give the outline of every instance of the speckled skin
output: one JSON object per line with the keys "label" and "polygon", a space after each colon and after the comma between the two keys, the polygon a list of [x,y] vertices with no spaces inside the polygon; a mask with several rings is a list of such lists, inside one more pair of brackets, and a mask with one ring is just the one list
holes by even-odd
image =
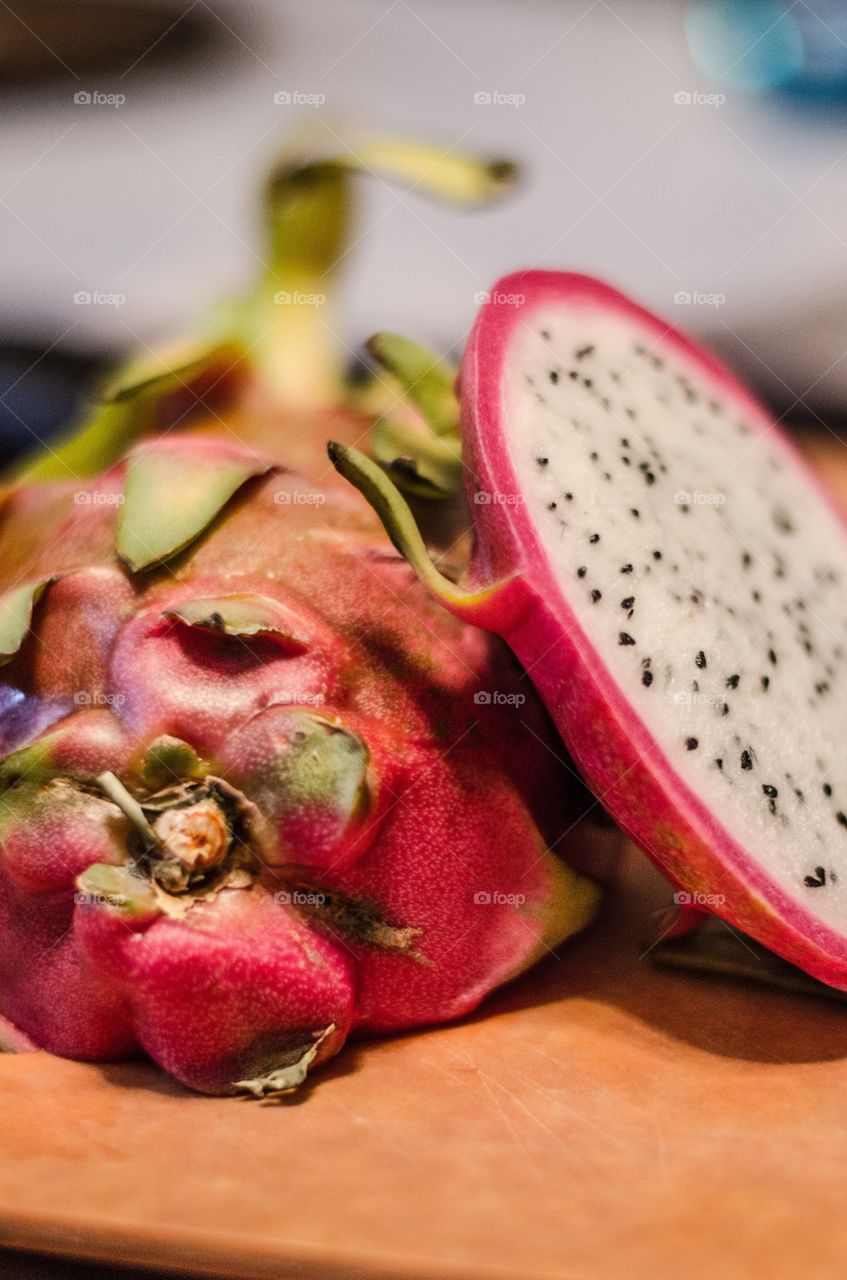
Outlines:
{"label": "speckled skin", "polygon": [[[0,675],[0,739],[4,754],[41,742],[44,752],[7,773],[0,803],[0,1013],[38,1045],[66,1056],[102,1061],[144,1050],[185,1085],[216,1094],[268,1071],[329,1026],[318,1060],[334,1054],[352,1031],[383,1031],[458,1017],[586,916],[557,931],[551,923],[564,872],[554,873],[547,845],[561,821],[564,772],[545,716],[505,647],[434,603],[387,541],[366,504],[340,481],[319,485],[281,467],[246,484],[190,549],[161,568],[132,575],[116,562],[113,546],[119,508],[104,501],[74,502],[79,482],[22,489],[5,500],[0,527],[0,593],[48,573],[55,579],[36,605],[31,633]],[[352,825],[336,831],[333,814],[298,812],[290,822],[283,804],[259,814],[260,856],[250,884],[193,904],[181,919],[170,918],[149,895],[128,908],[77,892],[77,878],[93,864],[126,864],[128,820],[91,780],[109,769],[137,790],[140,764],[152,740],[165,733],[186,741],[208,762],[208,769],[261,803],[260,766],[284,741],[285,708],[355,732],[368,748],[367,803]],[[186,600],[235,592],[255,592],[283,607],[302,643],[295,652],[260,636],[247,644],[180,625],[169,613]],[[289,891],[302,883],[343,897],[413,940],[404,949],[388,948],[297,906]],[[86,490],[102,495],[119,493],[124,473],[122,463]],[[520,704],[479,704],[474,695],[495,692],[519,696]],[[212,443],[198,433],[186,439],[201,459]]]}

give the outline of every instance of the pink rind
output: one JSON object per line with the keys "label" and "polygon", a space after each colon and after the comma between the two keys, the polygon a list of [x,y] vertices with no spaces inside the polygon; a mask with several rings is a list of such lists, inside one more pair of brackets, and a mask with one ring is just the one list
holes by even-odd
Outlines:
{"label": "pink rind", "polygon": [[[681,779],[594,649],[548,567],[546,553],[521,504],[477,505],[477,550],[472,578],[478,583],[518,570],[523,594],[531,602],[516,625],[506,631],[491,620],[521,660],[546,703],[567,746],[603,806],[674,882],[689,891],[725,895],[718,915],[826,983],[847,990],[847,939],[822,923],[780,888]],[[520,492],[506,442],[500,402],[511,332],[537,308],[552,303],[597,303],[628,316],[697,365],[741,405],[752,421],[808,479],[843,526],[844,516],[806,464],[747,390],[707,352],[609,286],[578,274],[532,271],[510,275],[498,282],[478,317],[467,346],[461,373],[463,435],[473,487],[506,493]],[[524,299],[520,306],[497,300],[517,295]]]}

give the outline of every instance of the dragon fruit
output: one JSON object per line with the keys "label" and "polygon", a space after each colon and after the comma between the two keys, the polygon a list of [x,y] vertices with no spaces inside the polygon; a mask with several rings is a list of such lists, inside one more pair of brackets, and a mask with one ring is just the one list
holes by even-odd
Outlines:
{"label": "dragon fruit", "polygon": [[331,451],[338,468],[372,499],[400,547],[438,599],[458,616],[504,635],[534,681],[572,754],[602,804],[676,884],[686,927],[711,912],[830,985],[847,989],[847,798],[842,736],[847,710],[847,600],[843,578],[847,544],[843,521],[776,425],[740,384],[708,354],[609,287],[580,275],[529,271],[497,283],[470,336],[460,375],[465,462],[478,539],[467,581],[459,587],[435,567],[399,496],[378,467],[339,446]]}
{"label": "dragon fruit", "polygon": [[[505,645],[457,620],[429,598],[361,498],[328,469],[325,484],[316,475],[316,443],[340,425],[356,439],[368,429],[361,414],[340,404],[311,409],[300,400],[255,414],[256,380],[210,410],[208,393],[222,379],[218,353],[195,369],[131,383],[96,412],[94,423],[50,458],[26,466],[0,510],[0,870],[0,1024],[5,1048],[34,1045],[74,1058],[101,1061],[144,1051],[181,1082],[199,1091],[275,1099],[302,1083],[309,1069],[337,1052],[351,1033],[391,1031],[456,1018],[587,922],[597,901],[596,887],[549,852],[562,830],[562,769],[551,727]],[[172,429],[176,403],[190,391],[194,404],[180,431]],[[116,437],[126,452],[112,462]]]}

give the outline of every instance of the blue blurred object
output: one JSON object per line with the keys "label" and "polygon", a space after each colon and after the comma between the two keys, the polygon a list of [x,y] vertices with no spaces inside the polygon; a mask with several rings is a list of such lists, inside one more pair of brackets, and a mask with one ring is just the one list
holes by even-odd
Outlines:
{"label": "blue blurred object", "polygon": [[753,91],[770,91],[805,97],[826,105],[847,103],[847,6],[843,0],[726,0],[700,0],[689,8],[686,24],[689,47],[694,60],[710,76],[730,86]]}
{"label": "blue blurred object", "polygon": [[37,448],[58,435],[73,420],[93,371],[97,366],[94,360],[52,352],[46,355],[33,349],[0,347],[0,465],[4,465],[16,456]]}

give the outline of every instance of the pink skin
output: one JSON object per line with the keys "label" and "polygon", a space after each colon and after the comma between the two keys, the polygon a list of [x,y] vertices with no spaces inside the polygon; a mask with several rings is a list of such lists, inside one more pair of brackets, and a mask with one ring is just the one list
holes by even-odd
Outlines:
{"label": "pink skin", "polygon": [[[847,989],[847,939],[818,922],[774,884],[690,789],[684,786],[601,662],[549,570],[545,553],[522,505],[474,504],[478,546],[468,581],[477,588],[517,575],[483,601],[468,607],[444,601],[457,615],[501,634],[530,673],[567,746],[596,793],[622,828],[653,858],[674,883],[690,891],[725,895],[721,916],[826,983]],[[527,324],[534,309],[556,302],[575,309],[584,301],[632,316],[659,343],[677,349],[732,395],[762,432],[768,433],[792,464],[810,475],[808,468],[749,393],[713,357],[606,285],[581,275],[534,271],[507,276],[492,289],[492,298],[520,294],[527,300],[521,308],[493,301],[483,307],[467,345],[461,373],[464,442],[469,455],[469,472],[477,489],[512,493],[520,490],[509,455],[501,408],[501,390],[513,329]],[[836,506],[821,489],[821,500]]]}
{"label": "pink skin", "polygon": [[[74,506],[72,491],[56,489],[14,499],[14,511],[50,512],[49,528],[64,529],[67,576],[49,586],[34,610],[32,632],[2,675],[9,696],[31,709],[10,731],[7,750],[38,745],[38,752],[7,761],[0,807],[0,1013],[41,1047],[72,1057],[100,1061],[144,1050],[181,1082],[217,1094],[276,1067],[292,1047],[307,1045],[332,1025],[315,1061],[336,1053],[348,1035],[456,1018],[535,958],[550,913],[553,881],[544,853],[561,820],[562,773],[545,715],[530,697],[517,722],[500,707],[475,702],[479,689],[526,697],[527,691],[510,653],[434,604],[387,542],[368,508],[345,484],[328,487],[322,505],[275,501],[286,486],[305,492],[308,483],[288,472],[252,481],[173,568],[130,576],[116,566],[104,534],[115,507]],[[152,740],[163,734],[181,737],[209,762],[201,768],[235,786],[259,808],[262,833],[253,883],[196,903],[180,918],[169,917],[141,878],[129,904],[78,887],[93,865],[124,866],[130,853],[128,820],[98,789],[97,776],[107,769],[139,791],[140,767]],[[343,785],[304,807],[296,790],[268,796],[264,768],[304,714],[358,736],[367,749],[363,804],[346,804]],[[303,645],[215,636],[165,616],[185,603],[228,595],[259,595],[277,603]],[[51,570],[44,552],[26,547],[17,563],[3,538],[0,581],[4,590]],[[292,895],[304,883],[341,904],[339,916],[310,913]],[[214,443],[198,435],[178,445],[202,461]],[[77,689],[97,697],[97,705],[73,700]],[[503,895],[491,904],[474,901],[477,893]]]}

